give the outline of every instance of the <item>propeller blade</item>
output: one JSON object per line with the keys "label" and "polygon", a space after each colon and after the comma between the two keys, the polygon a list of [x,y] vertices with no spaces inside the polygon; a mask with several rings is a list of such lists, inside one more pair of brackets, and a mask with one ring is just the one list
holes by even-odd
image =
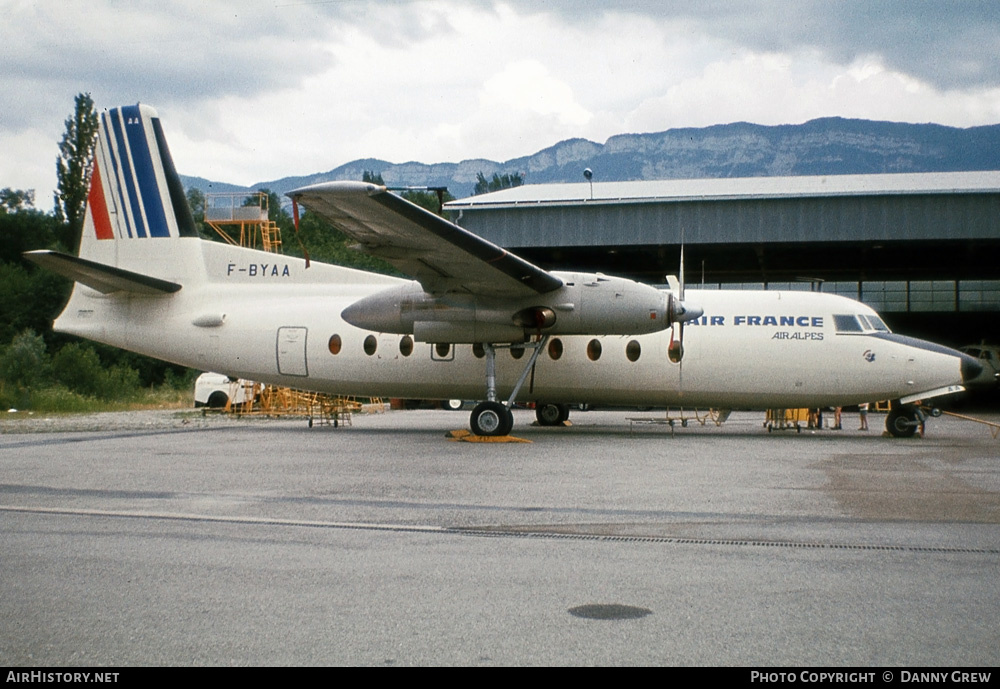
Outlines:
{"label": "propeller blade", "polygon": [[[679,275],[679,298],[682,303],[684,301],[685,289],[685,279],[684,256],[684,249],[683,236],[680,250]],[[681,234],[683,235],[683,229]]]}

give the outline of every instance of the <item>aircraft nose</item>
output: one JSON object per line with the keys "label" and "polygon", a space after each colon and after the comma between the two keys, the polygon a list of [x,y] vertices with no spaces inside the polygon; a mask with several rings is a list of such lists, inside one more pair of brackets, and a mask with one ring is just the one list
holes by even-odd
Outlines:
{"label": "aircraft nose", "polygon": [[960,367],[963,384],[967,384],[981,374],[983,370],[983,365],[975,358],[966,354],[962,353]]}

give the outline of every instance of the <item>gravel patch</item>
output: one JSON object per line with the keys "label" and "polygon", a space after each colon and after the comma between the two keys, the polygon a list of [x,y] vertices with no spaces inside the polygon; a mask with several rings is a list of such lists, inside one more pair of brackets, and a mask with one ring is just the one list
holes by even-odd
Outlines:
{"label": "gravel patch", "polygon": [[[39,412],[0,412],[0,434],[141,430],[149,430],[246,425],[250,418],[212,412],[204,414],[199,410],[189,409],[160,409],[149,410],[72,414],[63,414]],[[262,417],[253,417],[254,422],[259,422]]]}

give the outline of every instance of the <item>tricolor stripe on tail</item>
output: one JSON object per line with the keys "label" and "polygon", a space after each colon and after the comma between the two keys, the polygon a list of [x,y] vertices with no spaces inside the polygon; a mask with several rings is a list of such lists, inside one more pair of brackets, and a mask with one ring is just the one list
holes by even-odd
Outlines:
{"label": "tricolor stripe on tail", "polygon": [[101,114],[83,236],[85,240],[164,238],[197,235],[180,180],[174,167],[158,116],[153,108],[141,104],[113,109]]}

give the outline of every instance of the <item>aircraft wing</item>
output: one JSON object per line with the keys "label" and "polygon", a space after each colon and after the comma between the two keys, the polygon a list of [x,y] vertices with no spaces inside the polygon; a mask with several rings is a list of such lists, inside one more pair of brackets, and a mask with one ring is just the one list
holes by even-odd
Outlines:
{"label": "aircraft wing", "polygon": [[305,187],[288,192],[288,196],[326,220],[360,244],[362,250],[384,260],[418,281],[428,293],[464,292],[476,295],[503,297],[521,297],[550,292],[562,286],[562,280],[546,271],[442,218],[388,191],[382,186],[361,182],[329,182]]}

